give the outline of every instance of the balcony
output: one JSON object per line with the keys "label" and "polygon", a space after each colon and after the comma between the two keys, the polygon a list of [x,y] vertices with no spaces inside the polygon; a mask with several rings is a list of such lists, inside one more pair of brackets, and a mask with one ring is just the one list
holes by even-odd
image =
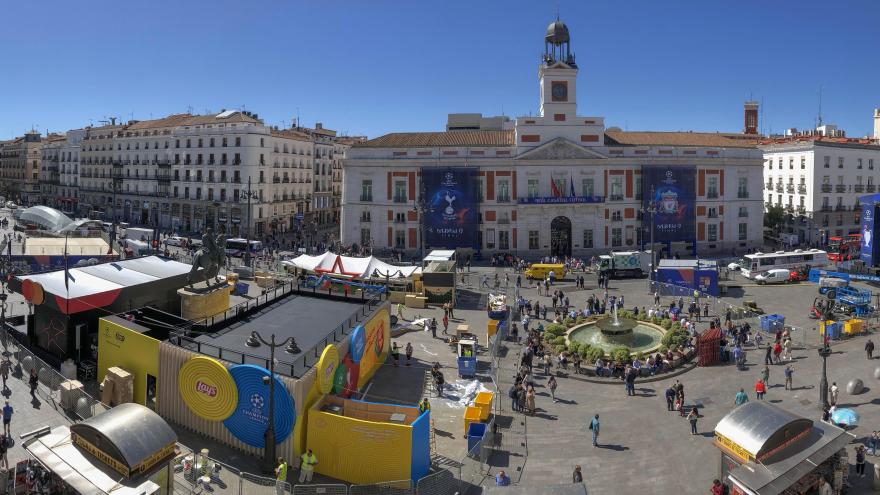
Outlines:
{"label": "balcony", "polygon": [[362,222],[366,223],[371,222],[371,218],[370,215],[361,215],[360,220],[360,222]]}
{"label": "balcony", "polygon": [[273,177],[272,182],[276,184],[281,183],[281,179],[278,177]]}
{"label": "balcony", "polygon": [[405,218],[401,217],[395,217],[393,221],[393,223],[397,224],[401,224],[405,223]]}
{"label": "balcony", "polygon": [[790,204],[786,205],[785,204],[784,211],[788,213],[793,213],[794,211],[794,206]]}
{"label": "balcony", "polygon": [[863,193],[864,191],[865,186],[861,184],[857,184],[853,186],[853,191],[857,193]]}
{"label": "balcony", "polygon": [[784,191],[784,185],[781,183],[777,183],[775,187],[775,191],[780,193]]}
{"label": "balcony", "polygon": [[825,193],[829,193],[832,192],[832,186],[829,184],[822,184],[821,187],[821,192]]}
{"label": "balcony", "polygon": [[499,203],[506,203],[510,202],[510,196],[508,195],[500,195],[496,197],[496,202]]}
{"label": "balcony", "polygon": [[359,201],[364,202],[371,202],[374,200],[373,199],[372,195],[361,195],[359,199]]}
{"label": "balcony", "polygon": [[793,194],[795,191],[795,187],[793,184],[790,184],[786,185],[786,192],[790,194]]}
{"label": "balcony", "polygon": [[804,205],[799,205],[796,210],[798,214],[803,215],[806,213],[806,209]]}
{"label": "balcony", "polygon": [[610,201],[622,201],[623,199],[623,195],[615,194],[613,194],[608,197],[609,202]]}
{"label": "balcony", "polygon": [[241,178],[238,176],[236,176],[232,178],[232,183],[240,184],[241,182]]}
{"label": "balcony", "polygon": [[866,187],[866,192],[868,193],[872,193],[876,192],[876,186],[873,184],[867,184]]}
{"label": "balcony", "polygon": [[847,206],[840,204],[839,204],[835,206],[835,211],[847,211]]}
{"label": "balcony", "polygon": [[835,192],[840,193],[845,193],[847,190],[847,186],[843,184],[837,184],[835,187]]}
{"label": "balcony", "polygon": [[396,203],[407,203],[407,197],[402,195],[396,195],[395,197],[394,195],[393,202]]}
{"label": "balcony", "polygon": [[821,212],[829,212],[833,211],[833,208],[829,205],[822,205],[820,209]]}
{"label": "balcony", "polygon": [[748,191],[738,191],[737,198],[740,199],[747,199],[749,198],[749,194]]}
{"label": "balcony", "polygon": [[807,188],[805,184],[801,184],[797,186],[797,192],[800,194],[806,194],[807,192]]}

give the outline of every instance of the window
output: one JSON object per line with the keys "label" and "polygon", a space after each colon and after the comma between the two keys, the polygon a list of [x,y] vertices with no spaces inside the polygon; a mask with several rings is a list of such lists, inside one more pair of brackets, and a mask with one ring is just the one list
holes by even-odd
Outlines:
{"label": "window", "polygon": [[613,201],[618,201],[623,199],[623,177],[610,177],[610,195],[609,199]]}
{"label": "window", "polygon": [[486,248],[489,249],[494,249],[495,247],[495,230],[493,229],[487,229],[486,232]]}
{"label": "window", "polygon": [[636,200],[642,200],[642,179],[640,175],[634,177],[634,196]]}
{"label": "window", "polygon": [[857,161],[857,169],[862,169],[863,167],[863,160],[862,158],[858,158]]}
{"label": "window", "polygon": [[739,241],[743,241],[747,240],[748,224],[746,223],[739,223],[738,226],[738,239]]}
{"label": "window", "polygon": [[595,195],[594,188],[594,179],[590,178],[582,179],[582,188],[581,195],[585,197],[591,197]]}
{"label": "window", "polygon": [[804,206],[805,208],[805,198],[804,196],[800,196],[800,200],[799,206],[803,208]]}
{"label": "window", "polygon": [[209,140],[209,147],[214,147],[215,145],[215,138],[211,137]]}
{"label": "window", "polygon": [[394,203],[403,203],[407,202],[406,180],[396,180],[394,183]]}
{"label": "window", "polygon": [[509,250],[509,232],[505,230],[500,230],[502,231],[498,231],[498,250]]}
{"label": "window", "polygon": [[707,241],[710,242],[716,242],[717,238],[718,232],[717,233],[718,225],[716,224],[708,224],[707,228],[708,234]]}
{"label": "window", "polygon": [[792,157],[790,158],[789,159],[789,169],[792,170],[794,169],[794,158]]}
{"label": "window", "polygon": [[873,178],[872,176],[868,176],[867,179],[867,186],[873,186]]}
{"label": "window", "polygon": [[874,160],[875,159],[872,158],[868,159],[868,166],[869,170],[873,170],[874,168]]}
{"label": "window", "polygon": [[485,191],[484,182],[484,178],[480,177],[478,181],[478,202],[482,202],[484,199],[484,189]]}
{"label": "window", "polygon": [[715,207],[711,207],[707,208],[707,217],[710,218],[716,218],[718,217],[717,210]]}
{"label": "window", "polygon": [[830,207],[829,198],[830,197],[822,197],[822,208],[825,209],[829,208]]}
{"label": "window", "polygon": [[241,145],[241,137],[236,137],[235,140],[235,145],[236,147],[240,147]]}
{"label": "window", "polygon": [[[510,191],[509,180],[504,179],[498,181],[498,192],[496,198],[497,202],[510,202]],[[499,235],[499,246],[501,242],[500,239],[500,232]]]}
{"label": "window", "polygon": [[829,168],[830,166],[830,156],[824,156],[824,168]]}
{"label": "window", "polygon": [[527,189],[529,198],[535,198],[539,197],[539,183],[538,179],[528,179]]}
{"label": "window", "polygon": [[838,168],[842,169],[843,167],[844,169],[844,157],[839,157],[838,160]]}
{"label": "window", "polygon": [[535,250],[539,249],[539,231],[533,230],[528,232],[528,248],[531,250]]}
{"label": "window", "polygon": [[593,248],[593,230],[584,230],[583,233],[583,248]]}
{"label": "window", "polygon": [[718,198],[718,176],[711,176],[707,178],[707,192],[706,197],[710,199]]}
{"label": "window", "polygon": [[739,206],[738,217],[742,218],[747,217],[748,217],[748,208],[744,206]]}
{"label": "window", "polygon": [[622,215],[621,211],[617,210],[611,213],[611,220],[614,221],[621,221],[622,219]]}
{"label": "window", "polygon": [[222,147],[227,147],[228,143],[228,139],[227,137],[223,137],[222,140]]}
{"label": "window", "polygon": [[369,228],[360,228],[360,242],[361,246],[371,246],[371,232]]}
{"label": "window", "polygon": [[368,202],[373,200],[372,197],[372,180],[362,180],[362,191],[360,201]]}
{"label": "window", "polygon": [[623,245],[622,238],[622,228],[611,228],[611,243],[612,247],[619,247]]}
{"label": "window", "polygon": [[402,230],[395,231],[394,244],[395,249],[405,249],[406,241],[406,231]]}
{"label": "window", "polygon": [[740,199],[746,199],[749,197],[748,192],[748,182],[747,177],[739,177],[738,182],[737,197]]}
{"label": "window", "polygon": [[822,180],[822,184],[825,185],[830,185],[830,176],[823,176]]}
{"label": "window", "polygon": [[800,163],[800,167],[803,171],[806,167],[806,159],[805,157],[801,157]]}

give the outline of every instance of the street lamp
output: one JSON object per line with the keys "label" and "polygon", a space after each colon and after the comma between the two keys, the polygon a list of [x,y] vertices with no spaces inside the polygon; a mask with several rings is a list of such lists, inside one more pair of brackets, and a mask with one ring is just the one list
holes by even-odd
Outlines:
{"label": "street lamp", "polygon": [[828,406],[828,384],[826,367],[827,359],[831,353],[831,349],[826,340],[821,348],[818,349],[818,353],[822,360],[822,370],[819,388],[820,396],[820,400],[824,411]]}
{"label": "street lamp", "polygon": [[646,214],[650,216],[650,249],[652,258],[651,261],[649,279],[653,281],[654,277],[653,272],[655,268],[655,252],[654,247],[655,215],[658,210],[657,209],[654,202],[654,186],[651,185],[648,201],[648,207],[642,207],[640,210],[642,214],[642,243],[644,247],[644,215]]}
{"label": "street lamp", "polygon": [[245,198],[247,202],[247,214],[246,235],[246,244],[244,258],[243,262],[245,266],[250,267],[251,263],[250,243],[251,209],[251,199],[258,199],[260,195],[256,192],[251,190],[251,178],[249,175],[247,185],[247,189],[241,191],[240,198]]}
{"label": "street lamp", "polygon": [[269,347],[270,351],[269,367],[270,375],[268,378],[264,378],[264,383],[268,380],[269,390],[269,412],[267,429],[264,435],[264,442],[265,446],[263,462],[263,470],[267,473],[271,473],[274,467],[276,447],[276,441],[274,425],[274,375],[275,349],[279,347],[285,347],[285,352],[292,355],[299,354],[301,351],[293,337],[289,337],[284,341],[280,343],[276,343],[275,334],[271,335],[270,341],[267,342],[258,332],[252,331],[246,342],[247,347],[255,348],[265,345]]}

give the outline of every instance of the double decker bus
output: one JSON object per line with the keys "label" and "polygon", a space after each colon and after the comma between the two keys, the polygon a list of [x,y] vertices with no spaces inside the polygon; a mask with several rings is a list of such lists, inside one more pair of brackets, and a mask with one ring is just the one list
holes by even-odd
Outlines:
{"label": "double decker bus", "polygon": [[817,249],[798,249],[790,252],[779,251],[772,253],[757,253],[745,255],[740,263],[742,276],[752,279],[759,274],[773,269],[784,268],[782,269],[821,268],[826,267],[829,262],[828,252]]}
{"label": "double decker bus", "polygon": [[854,259],[858,259],[860,251],[861,241],[862,235],[857,233],[855,234],[850,234],[845,237],[837,236],[830,237],[828,244],[828,260],[835,262],[848,261]]}

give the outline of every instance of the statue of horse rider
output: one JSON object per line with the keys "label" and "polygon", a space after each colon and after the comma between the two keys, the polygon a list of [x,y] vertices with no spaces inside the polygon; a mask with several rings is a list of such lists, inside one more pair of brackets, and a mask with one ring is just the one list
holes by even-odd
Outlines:
{"label": "statue of horse rider", "polygon": [[219,234],[215,237],[211,228],[207,228],[202,237],[202,245],[196,252],[193,257],[192,268],[188,276],[188,281],[191,287],[195,280],[195,275],[201,267],[204,271],[204,281],[215,277],[215,282],[219,282],[218,276],[220,267],[225,264],[225,250],[226,240],[224,234]]}

